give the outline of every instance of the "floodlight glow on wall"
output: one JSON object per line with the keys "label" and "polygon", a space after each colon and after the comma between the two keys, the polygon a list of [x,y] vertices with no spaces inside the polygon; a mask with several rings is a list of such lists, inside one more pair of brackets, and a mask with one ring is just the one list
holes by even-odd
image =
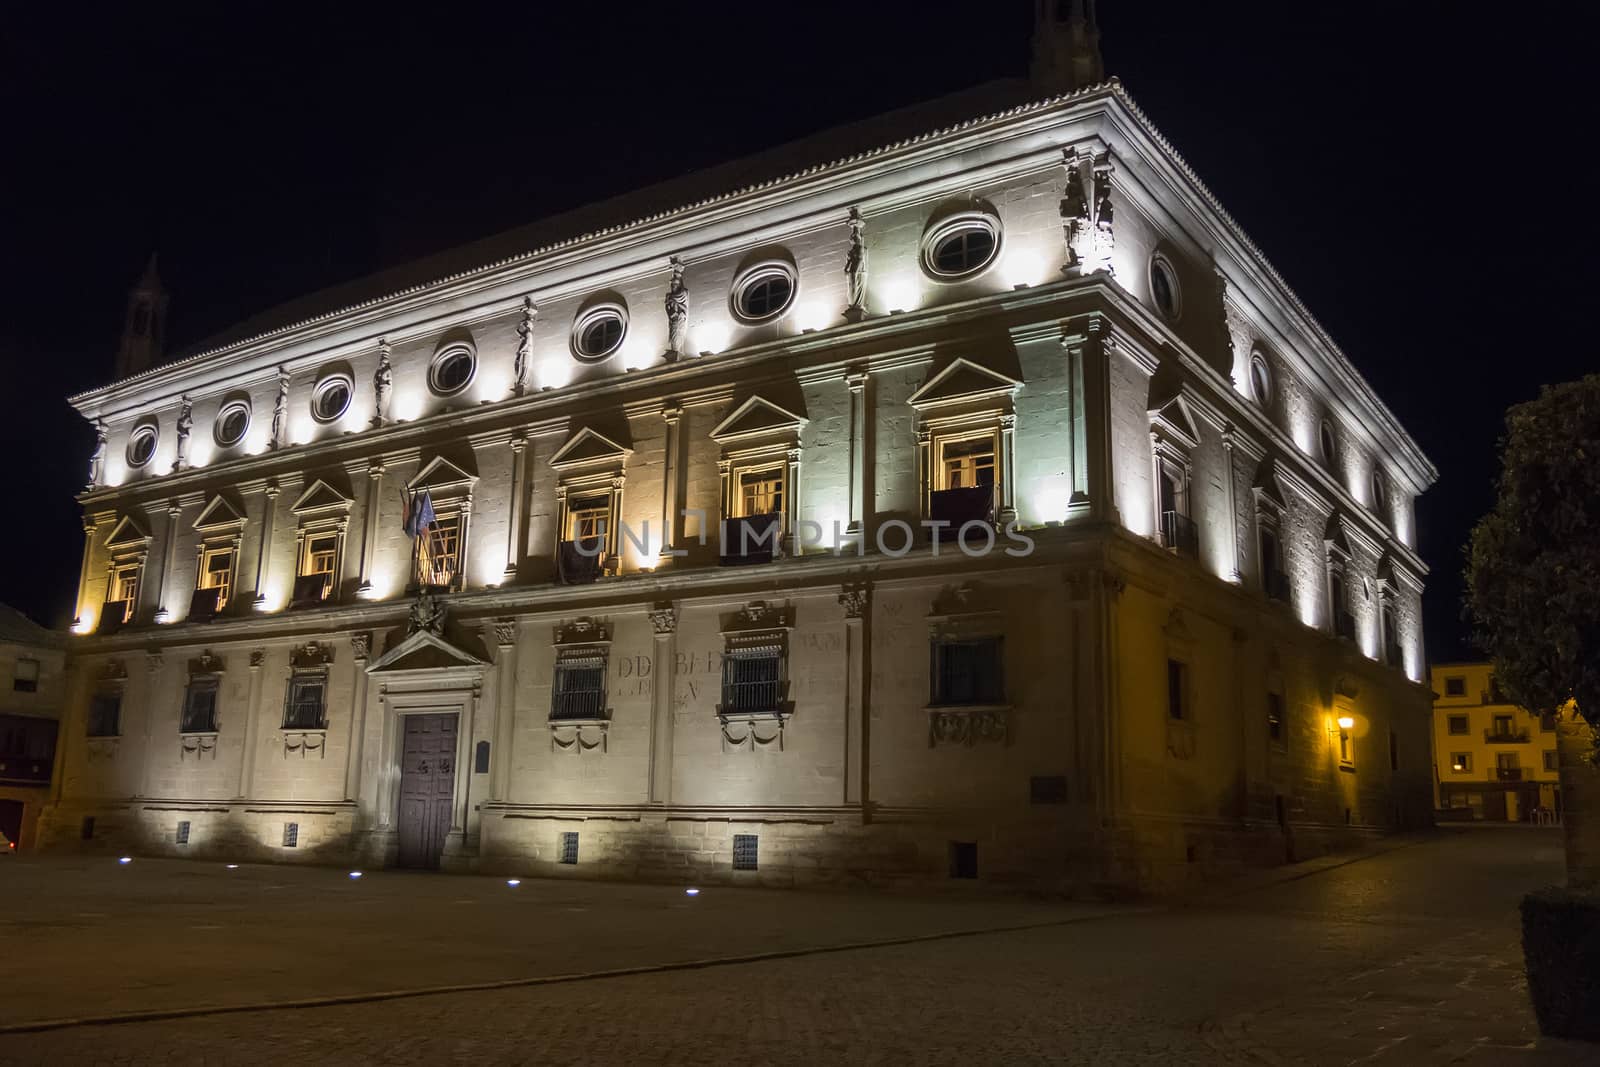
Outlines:
{"label": "floodlight glow on wall", "polygon": [[413,421],[420,417],[423,407],[423,398],[421,392],[416,389],[397,390],[391,408],[391,417],[398,421]]}
{"label": "floodlight glow on wall", "polygon": [[701,324],[694,332],[694,349],[702,354],[717,354],[727,349],[730,338],[730,331],[727,323],[717,322],[707,322]]}
{"label": "floodlight glow on wall", "polygon": [[919,302],[918,287],[908,279],[901,278],[887,281],[882,290],[882,299],[887,310],[892,313],[916,310]]}
{"label": "floodlight glow on wall", "polygon": [[1013,288],[1022,288],[1037,284],[1044,280],[1044,260],[1032,250],[1018,249],[1009,253],[1003,262],[1002,270],[1006,283]]}
{"label": "floodlight glow on wall", "polygon": [[795,309],[794,318],[797,325],[802,331],[822,330],[828,327],[833,320],[826,305],[819,301],[807,301],[799,304]]}
{"label": "floodlight glow on wall", "polygon": [[1346,715],[1338,718],[1337,723],[1340,728],[1344,730],[1348,730],[1352,729],[1354,725],[1354,721],[1353,717]]}

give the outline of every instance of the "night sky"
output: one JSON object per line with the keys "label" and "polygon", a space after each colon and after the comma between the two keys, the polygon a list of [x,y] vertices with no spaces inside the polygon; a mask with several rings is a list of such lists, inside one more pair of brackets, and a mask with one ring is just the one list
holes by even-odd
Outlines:
{"label": "night sky", "polygon": [[[276,18],[228,6],[164,15],[144,4],[111,14],[70,5],[10,9],[0,43],[4,183],[0,185],[0,365],[6,370],[3,428],[8,485],[1,598],[49,625],[69,622],[83,537],[73,493],[83,484],[93,435],[63,398],[109,380],[127,291],[154,250],[172,297],[168,347],[182,347],[276,303],[429,252],[838,124],[1027,69],[1031,1],[871,3],[530,5],[488,11],[457,2],[420,21],[393,5],[363,13],[332,4]],[[1593,197],[1576,161],[1594,113],[1580,30],[1563,22],[1578,5],[1437,3],[1344,4],[1100,1],[1106,63],[1283,274],[1442,472],[1419,509],[1421,552],[1428,564],[1427,645],[1435,662],[1469,655],[1459,615],[1461,548],[1473,519],[1488,508],[1505,406],[1594,367],[1592,338],[1577,329],[1591,253],[1566,225]]]}

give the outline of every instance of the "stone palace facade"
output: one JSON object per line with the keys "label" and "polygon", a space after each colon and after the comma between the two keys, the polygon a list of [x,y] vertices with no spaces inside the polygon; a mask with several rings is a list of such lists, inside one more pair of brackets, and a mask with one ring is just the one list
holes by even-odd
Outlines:
{"label": "stone palace facade", "polygon": [[[1041,82],[987,87],[604,204],[252,320],[235,335],[153,366],[166,299],[153,269],[132,295],[120,380],[71,399],[101,435],[83,502],[85,542],[58,768],[40,836],[51,846],[252,860],[386,864],[543,875],[773,884],[926,883],[957,877],[1070,891],[1173,890],[1244,864],[1275,863],[1430,819],[1432,779],[1413,502],[1436,472],[1370,387],[1120,85],[1041,49]],[[435,509],[419,585],[403,511],[424,490]]]}

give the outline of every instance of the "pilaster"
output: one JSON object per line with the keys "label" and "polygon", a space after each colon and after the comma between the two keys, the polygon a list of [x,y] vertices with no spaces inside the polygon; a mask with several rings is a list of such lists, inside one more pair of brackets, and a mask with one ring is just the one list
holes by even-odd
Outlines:
{"label": "pilaster", "polygon": [[649,612],[654,635],[653,653],[655,682],[652,692],[652,722],[650,740],[649,802],[658,805],[670,805],[673,768],[673,697],[676,686],[675,637],[678,613],[674,604],[661,604]]}

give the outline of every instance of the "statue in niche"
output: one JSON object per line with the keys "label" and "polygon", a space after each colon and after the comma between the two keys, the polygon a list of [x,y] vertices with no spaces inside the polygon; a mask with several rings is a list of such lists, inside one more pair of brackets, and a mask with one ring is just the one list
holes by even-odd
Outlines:
{"label": "statue in niche", "polygon": [[280,366],[279,371],[278,391],[272,418],[268,446],[270,450],[276,450],[283,446],[287,411],[289,383],[289,374]]}
{"label": "statue in niche", "polygon": [[858,208],[852,207],[849,212],[848,224],[850,229],[850,240],[845,269],[848,281],[849,303],[844,313],[845,320],[857,323],[866,317],[867,255],[863,237],[864,221]]}
{"label": "statue in niche", "polygon": [[1111,199],[1111,162],[1109,152],[1095,153],[1092,149],[1063,149],[1063,166],[1066,172],[1066,189],[1060,207],[1067,249],[1063,272],[1076,276],[1111,270],[1111,256],[1114,245],[1113,225],[1114,215]]}
{"label": "statue in niche", "polygon": [[665,299],[665,306],[669,330],[666,358],[671,362],[684,355],[687,341],[687,324],[689,293],[684,280],[685,265],[678,256],[671,256],[670,261],[672,276]]}
{"label": "statue in niche", "polygon": [[524,395],[528,370],[531,362],[533,345],[532,335],[537,309],[531,296],[524,297],[522,317],[517,329],[519,339],[514,360],[514,377],[512,391],[514,396]]}
{"label": "statue in niche", "polygon": [[187,448],[192,429],[192,401],[185,395],[180,398],[180,409],[176,424],[176,453],[172,471],[177,472],[187,468]]}
{"label": "statue in niche", "polygon": [[379,341],[379,363],[374,374],[375,412],[372,422],[373,427],[383,427],[389,422],[388,416],[393,373],[390,356],[391,347],[385,338]]}
{"label": "statue in niche", "polygon": [[104,473],[104,463],[108,448],[108,434],[104,420],[96,418],[96,443],[90,458],[89,478],[87,488],[94,488],[100,484]]}

